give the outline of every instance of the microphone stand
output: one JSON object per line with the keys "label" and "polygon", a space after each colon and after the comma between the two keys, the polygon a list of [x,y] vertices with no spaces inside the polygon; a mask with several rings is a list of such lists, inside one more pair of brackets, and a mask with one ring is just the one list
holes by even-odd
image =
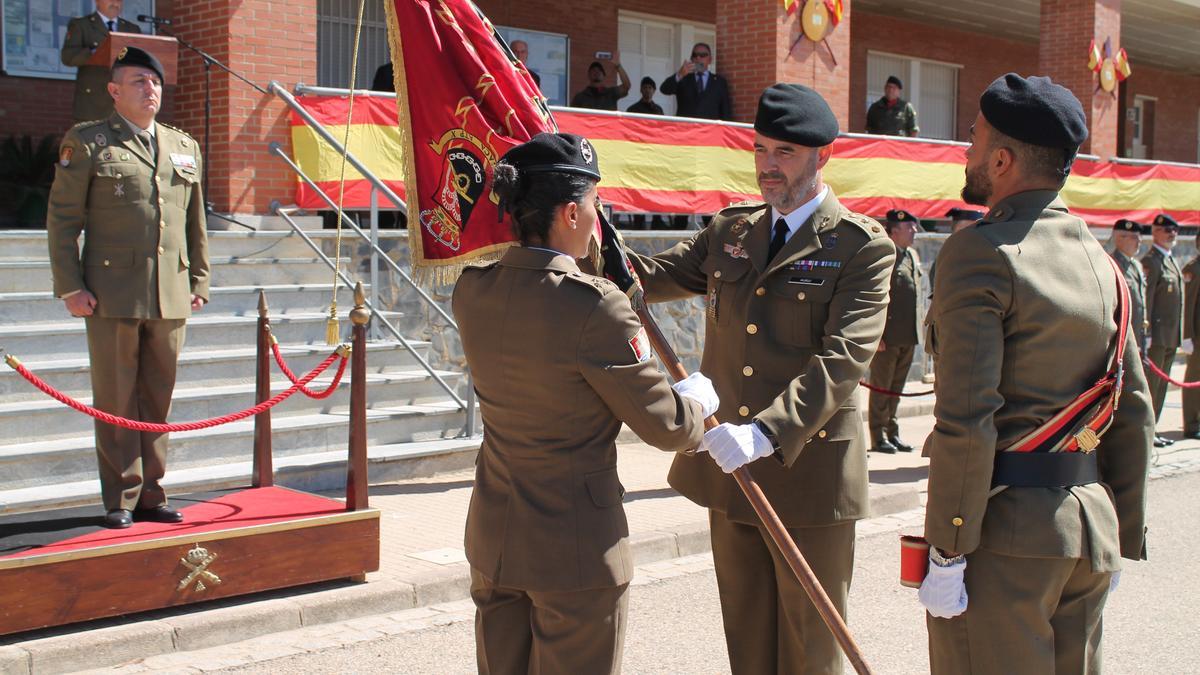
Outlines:
{"label": "microphone stand", "polygon": [[[211,161],[210,149],[211,129],[211,78],[212,66],[216,66],[227,73],[265,95],[270,93],[268,91],[230,68],[214,57],[183,39],[172,31],[168,30],[164,24],[154,23],[155,33],[160,32],[165,35],[175,38],[179,44],[197,54],[203,61],[205,74],[204,133],[204,156],[206,162]],[[204,183],[203,187],[206,198],[209,193],[209,172],[206,167],[203,179]],[[213,213],[211,203],[206,200],[206,212]],[[221,217],[244,227],[249,227],[234,220]]]}

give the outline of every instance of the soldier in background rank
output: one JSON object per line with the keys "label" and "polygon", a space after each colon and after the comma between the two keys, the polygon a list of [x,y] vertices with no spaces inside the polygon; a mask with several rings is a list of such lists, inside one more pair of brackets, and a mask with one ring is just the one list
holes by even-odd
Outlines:
{"label": "soldier in background rank", "polygon": [[[1058,195],[1088,127],[1083,108],[1071,91],[1042,77],[1024,78],[1012,73],[995,80],[982,95],[968,150],[963,200],[990,208],[983,220],[946,241],[931,308],[928,347],[939,356],[934,427],[926,443],[930,458],[925,534],[930,546],[930,568],[918,595],[926,609],[932,675],[1032,673],[1100,673],[1102,610],[1124,559],[1145,559],[1145,492],[1154,416],[1137,346],[1130,339],[1120,354],[1124,385],[1110,426],[1097,445],[1058,446],[1054,434],[1035,433],[1108,372],[1118,342],[1120,277],[1083,220],[1070,214]],[[1027,452],[1006,452],[1015,442],[1037,438]]]}
{"label": "soldier in background rank", "polygon": [[[184,132],[154,121],[161,104],[162,66],[154,56],[131,46],[114,64],[108,89],[115,103],[115,113],[107,119],[77,125],[65,134],[49,202],[47,226],[55,295],[62,298],[70,315],[86,318],[94,406],[108,413],[149,422],[166,422],[175,381],[177,357],[184,343],[185,320],[208,300],[209,266],[199,150],[194,140]],[[165,472],[167,435],[126,430],[97,421],[95,425],[101,487],[108,528],[126,528],[135,520],[179,523],[183,515],[169,507],[160,481]],[[86,234],[81,257],[78,240],[81,232]]]}
{"label": "soldier in background rank", "polygon": [[[1171,253],[1177,238],[1179,226],[1173,218],[1165,214],[1161,214],[1154,219],[1152,227],[1152,247],[1141,260],[1146,280],[1147,316],[1150,324],[1147,357],[1163,372],[1169,373],[1177,350],[1183,339],[1184,282],[1180,266]],[[1151,393],[1153,397],[1156,422],[1160,419],[1169,383],[1160,377],[1150,374]],[[1156,434],[1154,443],[1155,447],[1165,447],[1174,442]]]}
{"label": "soldier in background rank", "polygon": [[896,136],[916,137],[919,133],[916,113],[911,103],[899,97],[903,87],[901,80],[895,76],[889,76],[886,81],[884,96],[872,104],[867,112],[866,133]]}
{"label": "soldier in background rank", "polygon": [[1139,223],[1126,219],[1119,219],[1112,228],[1111,240],[1113,248],[1112,256],[1122,271],[1130,291],[1132,305],[1130,321],[1136,344],[1141,351],[1146,349],[1146,335],[1149,324],[1146,315],[1146,281],[1142,266],[1136,258],[1140,248],[1140,236],[1143,228]]}
{"label": "soldier in background rank", "polygon": [[465,548],[471,569],[471,596],[476,604],[477,669],[483,674],[554,673],[596,675],[620,672],[628,587],[633,568],[614,443],[624,421],[647,443],[672,452],[693,449],[702,439],[704,419],[719,406],[711,381],[697,373],[671,387],[654,364],[646,334],[626,297],[613,282],[580,272],[575,259],[585,257],[597,217],[598,156],[588,140],[574,135],[544,133],[508,151],[494,168],[494,188],[521,244],[508,249],[498,263],[465,269],[454,290],[452,303],[486,427],[466,524]]}
{"label": "soldier in background rank", "polygon": [[801,85],[775,84],[761,95],[755,122],[755,172],[764,200],[725,208],[697,235],[654,257],[631,255],[651,303],[705,294],[708,309],[701,371],[713,379],[722,402],[718,417],[726,423],[708,432],[701,448],[711,456],[676,456],[669,475],[670,485],[709,511],[713,551],[731,668],[734,675],[781,673],[841,673],[843,658],[836,641],[729,472],[746,464],[843,617],[853,570],[855,522],[868,514],[866,443],[854,394],[882,335],[895,247],[877,222],[845,208],[821,178],[839,128],[835,115],[817,92]]}
{"label": "soldier in background rank", "polygon": [[140,26],[120,17],[124,0],[96,0],[96,12],[82,17],[73,18],[68,24],[60,55],[63,65],[78,67],[73,98],[73,117],[76,122],[106,119],[113,111],[113,100],[109,95],[107,87],[110,71],[109,67],[88,64],[89,59],[112,32],[141,33]]}
{"label": "soldier in background rank", "polygon": [[[977,210],[957,208],[952,208],[946,213],[946,217],[950,219],[951,235],[974,224],[984,216],[983,212]],[[935,276],[937,258],[936,255],[934,261],[931,263],[928,274],[929,297],[932,298],[933,287]]]}
{"label": "soldier in background rank", "polygon": [[[1200,379],[1200,352],[1195,345],[1200,339],[1200,235],[1197,236],[1198,254],[1183,269],[1185,288],[1184,317],[1184,339],[1190,342],[1191,349],[1188,355],[1184,380],[1191,383]],[[1200,439],[1200,388],[1182,388],[1183,434],[1185,438]]]}
{"label": "soldier in background rank", "polygon": [[[902,392],[912,363],[918,339],[920,286],[922,277],[919,257],[912,245],[920,221],[910,212],[891,209],[887,214],[885,228],[896,247],[897,253],[891,280],[887,319],[883,334],[870,368],[870,385],[895,392]],[[873,451],[888,454],[913,451],[913,447],[900,439],[896,415],[900,398],[873,391],[869,393],[868,423]]]}

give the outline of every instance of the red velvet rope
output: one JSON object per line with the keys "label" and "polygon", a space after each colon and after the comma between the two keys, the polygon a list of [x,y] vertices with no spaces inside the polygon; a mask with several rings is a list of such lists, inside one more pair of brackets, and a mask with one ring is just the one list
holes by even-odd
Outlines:
{"label": "red velvet rope", "polygon": [[934,393],[933,389],[921,392],[914,392],[910,393],[898,392],[893,391],[872,385],[864,381],[860,381],[859,385],[873,392],[893,397],[914,397],[930,395]]}
{"label": "red velvet rope", "polygon": [[30,371],[18,360],[10,355],[6,359],[6,363],[38,389],[62,403],[78,411],[115,426],[144,432],[163,433],[198,430],[222,425],[256,415],[275,406],[298,391],[327,369],[340,356],[342,361],[340,369],[344,370],[347,358],[335,351],[293,386],[270,399],[251,408],[220,417],[184,423],[154,423],[124,418],[96,409],[60,392]]}
{"label": "red velvet rope", "polygon": [[300,385],[299,391],[310,398],[315,399],[325,399],[332,395],[336,390],[345,371],[348,360],[343,356],[332,382],[325,389],[319,392],[315,392],[302,384],[300,382],[286,363],[277,342],[272,342],[272,351],[277,364],[285,376],[294,384]]}
{"label": "red velvet rope", "polygon": [[1147,357],[1143,357],[1143,363],[1157,376],[1171,384],[1183,388],[1190,389],[1200,387],[1200,381],[1192,382],[1186,382],[1173,379],[1156,365]]}

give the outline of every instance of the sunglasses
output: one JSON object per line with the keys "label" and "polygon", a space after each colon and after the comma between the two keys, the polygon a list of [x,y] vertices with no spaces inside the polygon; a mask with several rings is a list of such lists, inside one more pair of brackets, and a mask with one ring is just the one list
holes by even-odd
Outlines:
{"label": "sunglasses", "polygon": [[711,54],[707,52],[702,53],[698,53],[695,52],[690,55],[694,58],[708,58]]}

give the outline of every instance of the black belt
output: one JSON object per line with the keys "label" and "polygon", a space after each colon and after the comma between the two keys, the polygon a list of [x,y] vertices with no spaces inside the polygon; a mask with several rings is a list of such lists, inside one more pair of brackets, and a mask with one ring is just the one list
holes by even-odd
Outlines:
{"label": "black belt", "polygon": [[1075,452],[1001,452],[996,455],[992,480],[992,486],[1004,485],[1012,487],[1065,487],[1095,483],[1100,481],[1095,453]]}

